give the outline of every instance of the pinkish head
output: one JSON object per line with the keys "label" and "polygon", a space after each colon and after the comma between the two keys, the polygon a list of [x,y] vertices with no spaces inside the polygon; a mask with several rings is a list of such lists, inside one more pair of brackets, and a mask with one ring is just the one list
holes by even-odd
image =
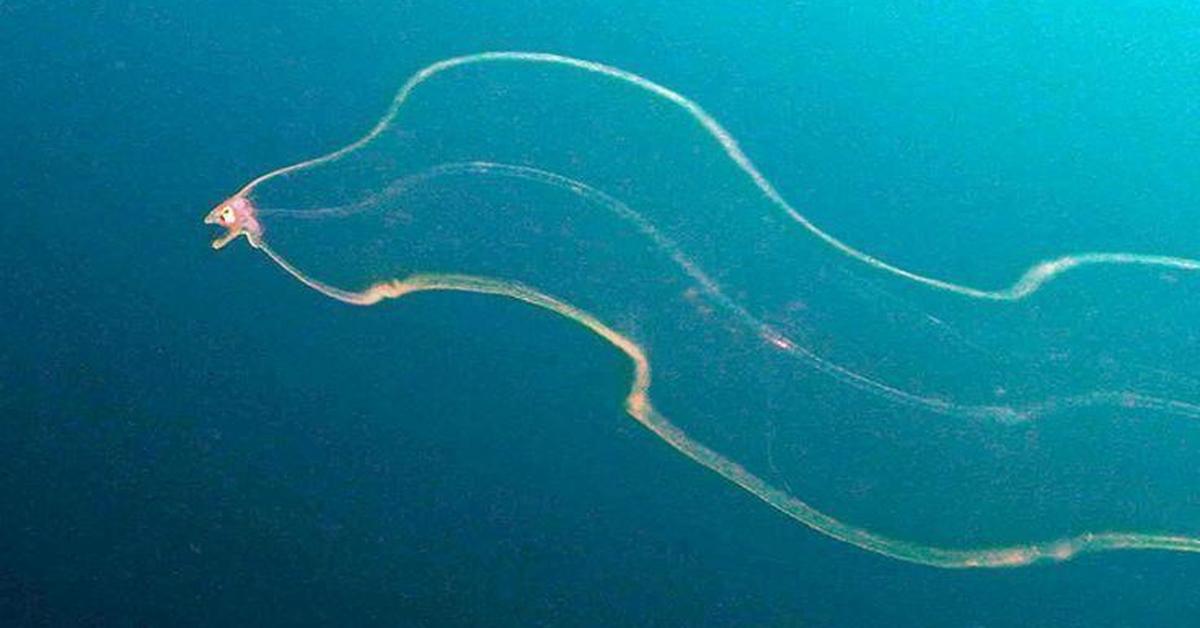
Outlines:
{"label": "pinkish head", "polygon": [[220,249],[234,239],[245,234],[252,246],[259,247],[262,230],[261,226],[257,219],[255,206],[247,199],[241,196],[234,196],[214,208],[204,219],[205,224],[216,224],[226,230],[212,242],[212,248]]}

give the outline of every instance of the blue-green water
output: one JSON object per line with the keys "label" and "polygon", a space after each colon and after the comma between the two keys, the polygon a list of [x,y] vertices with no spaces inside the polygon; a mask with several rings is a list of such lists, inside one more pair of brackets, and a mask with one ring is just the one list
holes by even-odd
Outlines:
{"label": "blue-green water", "polygon": [[[608,344],[563,320],[517,303],[471,295],[427,294],[365,310],[342,305],[307,290],[243,245],[213,255],[199,217],[252,175],[343,145],[376,120],[406,76],[438,59],[487,49],[545,50],[603,61],[663,82],[705,105],[804,214],[849,243],[895,263],[972,285],[1005,286],[1036,260],[1088,249],[1193,256],[1197,218],[1197,12],[1164,4],[1100,8],[1084,3],[1014,9],[975,3],[937,9],[896,3],[837,7],[643,6],[392,7],[210,8],[111,4],[58,9],[2,5],[3,109],[5,342],[0,350],[0,407],[10,426],[0,441],[0,621],[16,625],[794,625],[830,626],[1189,625],[1200,609],[1189,583],[1200,572],[1193,554],[1109,553],[1012,571],[943,571],[896,562],[820,536],[675,453],[623,413],[629,366]],[[1195,533],[1187,476],[1196,437],[1175,419],[1150,429],[1119,424],[1077,428],[1079,449],[1060,436],[1045,461],[1048,482],[1065,475],[1115,491],[1131,521],[1159,521],[1170,533]],[[1112,272],[1107,289],[1044,304],[1047,320],[1178,321],[1176,328],[1121,337],[1160,362],[1130,366],[1187,400],[1194,374],[1172,356],[1195,341],[1185,317],[1196,278],[1150,270]],[[946,487],[970,487],[972,451],[948,451]],[[869,511],[859,515],[903,530],[905,511]],[[932,502],[912,504],[913,521],[949,507]],[[951,525],[928,536],[961,538],[969,533]],[[831,422],[862,410],[848,405],[830,409]],[[443,98],[446,117],[474,115]],[[1094,442],[1124,442],[1116,451],[1095,451]],[[836,446],[857,455],[862,436]],[[1095,355],[1101,337],[1077,350]]]}

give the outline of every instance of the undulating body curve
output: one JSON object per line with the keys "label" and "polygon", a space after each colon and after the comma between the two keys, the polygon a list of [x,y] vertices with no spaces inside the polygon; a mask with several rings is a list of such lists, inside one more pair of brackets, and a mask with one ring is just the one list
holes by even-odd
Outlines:
{"label": "undulating body curve", "polygon": [[[1054,433],[1051,449],[1083,433],[1101,449],[1118,438],[1113,425],[1156,423],[1191,442],[1200,416],[1190,369],[1168,368],[1130,344],[1115,352],[1094,336],[1130,332],[1117,316],[1085,334],[1075,314],[1085,305],[1062,298],[1062,320],[1042,312],[1041,292],[1068,270],[1101,265],[1135,271],[1122,279],[1145,287],[1147,266],[1175,272],[1200,269],[1196,260],[1160,255],[1086,252],[1036,264],[1008,287],[990,291],[899,268],[844,243],[797,212],[751,162],[729,132],[692,100],[639,76],[602,64],[544,53],[496,52],[455,58],[428,66],[404,84],[384,117],[362,138],[334,152],[261,175],[208,215],[207,221],[227,228],[216,248],[241,234],[297,279],[329,297],[364,306],[420,290],[459,290],[506,296],[557,312],[602,336],[632,358],[635,373],[626,406],[632,416],[676,449],[815,530],[887,556],[943,567],[1013,566],[1095,550],[1133,548],[1200,551],[1188,508],[1143,520],[1108,508],[1105,501],[1133,490],[1133,485],[1095,487],[1088,475],[1029,444],[1030,434]],[[939,452],[980,452],[976,460],[954,462],[987,486],[988,473],[1009,474],[1014,486],[976,509],[944,504],[927,521],[948,529],[926,540],[908,541],[917,528],[892,513],[910,498],[938,500],[948,486],[927,458]],[[1053,483],[1096,490],[1095,500],[1082,509],[1067,507],[1037,487],[1038,460]],[[877,460],[907,457],[914,487],[907,487]],[[1005,513],[1020,525],[973,535],[991,511]],[[1045,502],[1032,508],[1034,518],[1053,512],[1060,522],[1025,521],[1021,508],[1032,494]],[[787,442],[782,455],[758,439],[767,432]],[[1186,308],[1163,315],[1162,330],[1193,313]],[[474,114],[467,121],[446,115],[448,102]],[[1022,524],[1030,527],[1028,541],[1005,538]],[[1185,356],[1197,341],[1190,339],[1171,346]],[[1093,276],[1071,288],[1087,292]],[[612,121],[632,109],[629,124]],[[544,93],[573,95],[559,103]]]}

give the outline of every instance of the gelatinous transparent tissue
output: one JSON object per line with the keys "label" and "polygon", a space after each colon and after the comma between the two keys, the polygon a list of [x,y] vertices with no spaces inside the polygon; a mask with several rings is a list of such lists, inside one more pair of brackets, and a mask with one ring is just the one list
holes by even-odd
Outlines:
{"label": "gelatinous transparent tissue", "polygon": [[293,276],[328,297],[367,306],[420,290],[465,290],[513,298],[554,311],[605,337],[633,361],[627,412],[669,445],[787,515],[829,536],[899,559],[945,567],[1014,566],[1091,551],[1130,548],[1200,551],[1200,357],[1198,261],[1141,253],[1067,251],[995,286],[957,283],[955,268],[904,269],[836,237],[837,224],[814,224],[755,165],[718,121],[689,98],[642,77],[609,66],[548,54],[503,52],[448,59],[423,69],[402,86],[389,110],[365,136],[333,152],[259,176],[205,219],[225,228],[217,249],[241,234]]}

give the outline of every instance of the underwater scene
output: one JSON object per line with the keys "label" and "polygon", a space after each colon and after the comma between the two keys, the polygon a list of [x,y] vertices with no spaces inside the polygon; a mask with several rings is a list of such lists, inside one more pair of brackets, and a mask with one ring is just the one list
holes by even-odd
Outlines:
{"label": "underwater scene", "polygon": [[1168,3],[521,3],[455,7],[434,2],[212,6],[84,2],[68,13],[20,3],[2,5],[6,214],[0,396],[9,425],[0,458],[0,624],[18,626],[231,625],[530,626],[1189,626],[1200,618],[1200,426],[1200,174],[1199,7]]}

